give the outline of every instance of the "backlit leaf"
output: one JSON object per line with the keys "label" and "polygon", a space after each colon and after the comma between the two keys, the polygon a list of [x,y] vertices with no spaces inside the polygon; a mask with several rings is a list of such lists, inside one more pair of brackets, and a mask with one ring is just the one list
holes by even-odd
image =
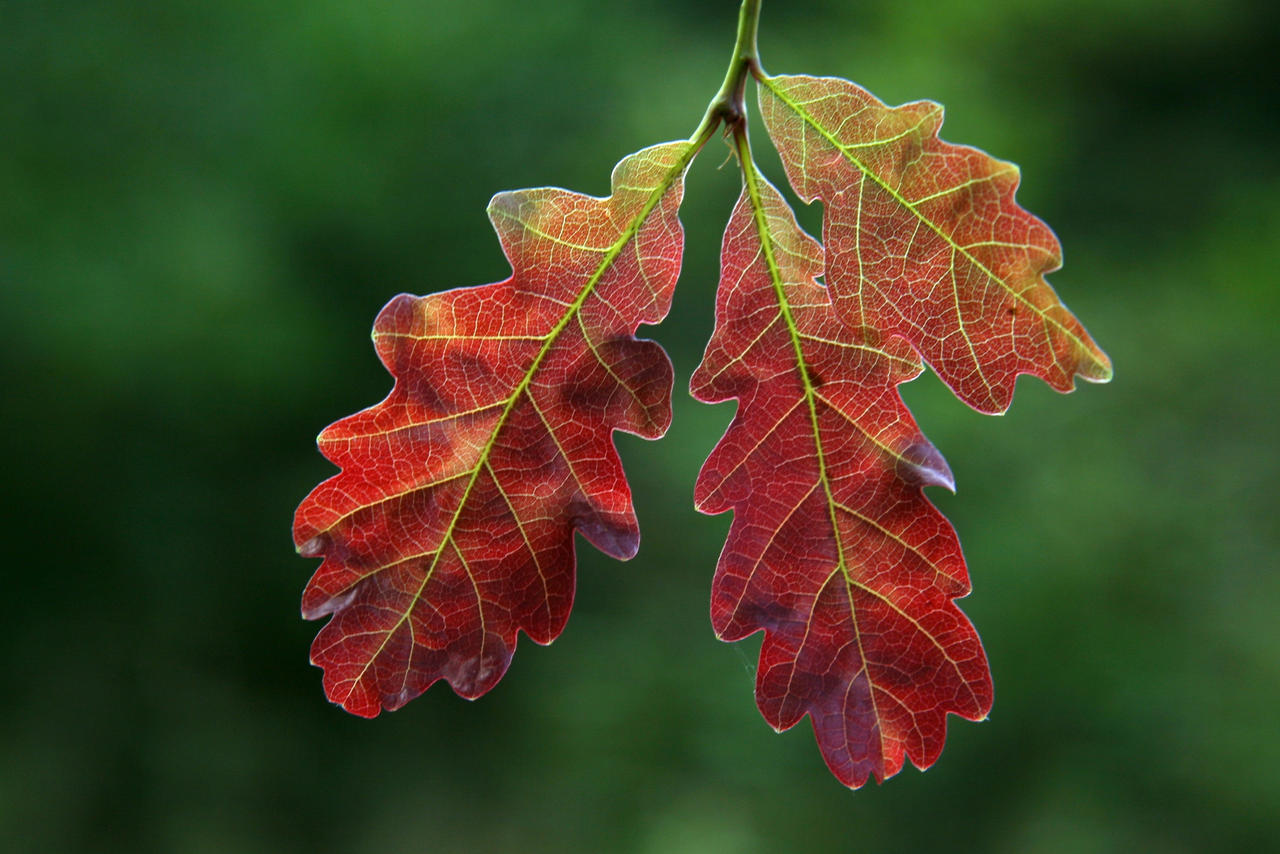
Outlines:
{"label": "backlit leaf", "polygon": [[694,141],[655,146],[623,159],[613,171],[612,195],[602,199],[548,187],[495,195],[488,212],[514,273],[505,281],[419,297],[398,295],[379,314],[372,332],[379,357],[396,380],[386,400],[325,428],[318,440],[321,451],[342,470],[312,491],[295,513],[294,539],[301,554],[325,558],[304,592],[302,610],[308,620],[333,615],[312,644],[312,663],[323,667],[326,695],[351,712],[368,717],[399,707],[443,677],[463,697],[474,698],[490,690],[507,670],[520,630],[543,645],[560,635],[574,597],[574,529],[610,556],[627,560],[637,551],[639,536],[628,486],[611,437],[615,428],[651,439],[663,435],[670,421],[671,364],[658,344],[633,337],[639,323],[656,324],[668,313],[684,239],[677,215],[685,172],[698,147]]}
{"label": "backlit leaf", "polygon": [[756,175],[743,139],[741,153],[747,182],[726,229],[714,333],[690,386],[696,398],[710,403],[738,399],[738,413],[700,472],[696,488],[697,507],[712,515],[732,509],[735,516],[713,581],[712,618],[717,635],[728,642],[765,630],[756,681],[757,702],[768,723],[782,731],[810,715],[822,755],[836,777],[855,788],[874,775],[879,781],[899,771],[906,756],[923,769],[942,751],[948,713],[981,720],[991,707],[992,689],[986,658],[973,626],[951,600],[969,593],[968,575],[954,531],[921,492],[925,485],[952,487],[952,476],[940,453],[922,436],[896,389],[923,370],[916,352],[902,339],[841,322],[822,283],[822,248],[800,230],[778,191]]}
{"label": "backlit leaf", "polygon": [[843,79],[790,76],[762,78],[759,91],[763,118],[796,191],[807,203],[820,198],[825,204],[823,240],[826,251],[826,279],[838,311],[850,327],[873,327],[883,336],[899,335],[909,341],[960,399],[981,412],[998,413],[1008,409],[1018,374],[1034,373],[1062,392],[1072,389],[1075,375],[1094,382],[1111,378],[1111,363],[1043,278],[1061,266],[1061,249],[1050,228],[1014,202],[1019,175],[1016,165],[996,160],[976,149],[942,142],[937,135],[942,119],[942,106],[926,100],[890,108],[856,85]]}

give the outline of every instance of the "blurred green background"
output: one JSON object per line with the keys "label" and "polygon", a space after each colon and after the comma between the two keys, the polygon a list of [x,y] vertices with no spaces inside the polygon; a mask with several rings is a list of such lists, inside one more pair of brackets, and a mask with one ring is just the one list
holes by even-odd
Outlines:
{"label": "blurred green background", "polygon": [[390,385],[367,338],[374,314],[392,295],[491,281],[508,273],[483,211],[492,192],[547,183],[603,194],[611,166],[628,151],[690,134],[720,81],[733,41],[737,2],[468,0],[98,3],[0,1],[0,358],[3,386],[4,617],[0,648],[7,685],[0,708],[0,847],[12,852],[294,852],[1253,851],[1280,845],[1280,572],[1276,382],[1280,172],[1277,4],[1140,0],[765,2],[760,43],[769,70],[850,76],[892,104],[927,96],[948,105],[945,135],[1022,164],[1021,202],[1057,229],[1069,262],[1051,281],[1116,362],[1116,381],[1064,398],[1027,379],[1007,417],[975,416],[929,377],[905,390],[925,430],[951,460],[960,492],[932,495],[960,531],[976,590],[963,606],[982,632],[994,673],[997,701],[987,724],[953,723],[939,764],[851,794],[825,772],[807,723],[779,737],[752,703],[754,643],[719,644],[707,621],[709,581],[729,517],[702,518],[690,506],[695,471],[732,413],[691,402],[684,388],[710,330],[720,233],[739,181],[719,140],[709,145],[688,179],[686,263],[671,319],[652,331],[676,362],[675,426],[660,444],[620,437],[646,539],[635,561],[615,564],[582,544],[577,608],[564,635],[548,650],[524,641],[504,682],[473,705],[440,685],[400,712],[366,723],[328,705],[306,651],[317,626],[298,619],[299,594],[315,563],[295,557],[289,534],[293,507],[331,469],[312,444],[325,423],[380,399]]}

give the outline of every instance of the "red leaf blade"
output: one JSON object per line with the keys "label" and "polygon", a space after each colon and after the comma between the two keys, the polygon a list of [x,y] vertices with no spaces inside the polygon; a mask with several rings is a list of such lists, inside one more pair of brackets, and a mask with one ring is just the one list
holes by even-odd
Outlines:
{"label": "red leaf blade", "polygon": [[623,159],[614,170],[611,196],[602,199],[549,187],[495,195],[488,211],[514,272],[506,281],[418,297],[400,295],[383,308],[374,325],[374,346],[396,383],[386,400],[326,427],[318,441],[321,451],[343,471],[316,487],[297,509],[293,535],[301,555],[325,558],[304,591],[303,614],[308,620],[333,615],[312,644],[312,662],[323,668],[326,696],[353,713],[368,717],[401,706],[443,677],[461,697],[475,698],[490,690],[507,670],[520,630],[542,645],[556,639],[568,618],[574,593],[574,529],[611,557],[633,557],[640,541],[628,485],[611,437],[614,429],[657,439],[670,425],[671,364],[658,344],[634,338],[640,323],[658,323],[669,310],[684,241],[677,215],[684,173],[697,150],[693,141],[655,146]]}
{"label": "red leaf blade", "polygon": [[718,637],[730,642],[764,629],[756,687],[758,708],[779,731],[810,715],[823,757],[834,774],[851,788],[895,774],[906,757],[923,769],[942,751],[948,712],[973,720],[985,718],[992,700],[990,675],[977,633],[952,600],[969,592],[967,571],[952,527],[922,494],[923,485],[951,486],[951,474],[941,456],[924,438],[898,395],[897,385],[918,375],[922,366],[906,342],[848,328],[837,316],[825,288],[815,280],[822,270],[822,248],[800,230],[786,202],[748,166],[747,185],[726,228],[715,330],[690,388],[704,402],[740,401],[737,415],[699,473],[695,503],[703,513],[735,512],[713,583],[712,618]]}
{"label": "red leaf blade", "polygon": [[808,202],[823,200],[826,277],[840,315],[854,328],[866,326],[907,339],[962,401],[981,412],[1000,413],[1009,407],[1018,374],[1038,375],[1058,391],[1071,391],[1076,376],[1100,383],[1111,379],[1111,363],[1043,278],[1061,266],[1061,247],[1048,226],[1015,204],[1018,168],[974,148],[949,144],[937,137],[942,120],[942,106],[927,100],[890,108],[863,89],[843,79],[787,76],[762,78],[759,93],[763,118],[797,193]]}

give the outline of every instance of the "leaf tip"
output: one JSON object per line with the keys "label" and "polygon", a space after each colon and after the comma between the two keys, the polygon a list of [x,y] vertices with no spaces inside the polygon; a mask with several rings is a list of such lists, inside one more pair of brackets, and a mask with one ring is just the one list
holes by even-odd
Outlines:
{"label": "leaf tip", "polygon": [[1094,349],[1088,353],[1089,358],[1081,364],[1079,371],[1081,378],[1089,382],[1102,384],[1111,382],[1114,375],[1112,363],[1108,355],[1099,349]]}
{"label": "leaf tip", "polygon": [[955,494],[954,476],[947,462],[939,450],[926,440],[921,439],[908,447],[900,458],[900,473],[909,481],[920,486],[940,486]]}
{"label": "leaf tip", "polygon": [[299,556],[307,558],[321,557],[323,553],[325,544],[325,539],[323,534],[312,537],[301,543],[296,545],[296,551]]}
{"label": "leaf tip", "polygon": [[368,720],[378,717],[383,708],[378,702],[353,702],[349,699],[341,702],[335,700],[333,702],[346,712],[355,716]]}

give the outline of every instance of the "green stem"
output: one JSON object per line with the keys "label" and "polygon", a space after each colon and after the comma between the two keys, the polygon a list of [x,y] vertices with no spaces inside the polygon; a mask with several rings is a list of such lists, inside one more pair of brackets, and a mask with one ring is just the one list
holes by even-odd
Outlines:
{"label": "green stem", "polygon": [[740,9],[736,42],[722,86],[710,103],[697,129],[690,138],[700,145],[722,121],[733,128],[746,120],[744,94],[746,79],[754,70],[759,68],[757,43],[758,23],[762,0],[743,0]]}

